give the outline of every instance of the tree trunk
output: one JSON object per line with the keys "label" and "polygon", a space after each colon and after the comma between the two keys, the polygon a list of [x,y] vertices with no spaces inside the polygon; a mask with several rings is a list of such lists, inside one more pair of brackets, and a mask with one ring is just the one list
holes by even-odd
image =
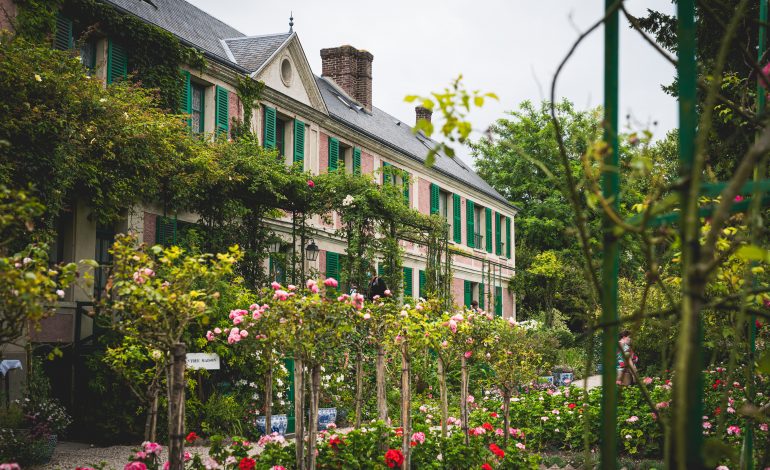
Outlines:
{"label": "tree trunk", "polygon": [[509,438],[510,414],[510,391],[504,388],[502,391],[503,404],[504,424],[503,430],[504,434],[503,447],[505,450],[507,447]]}
{"label": "tree trunk", "polygon": [[316,455],[316,446],[318,426],[318,413],[320,393],[320,365],[314,364],[311,370],[311,389],[310,391],[311,397],[308,430],[309,434],[308,442],[307,469],[310,470],[315,469]]}
{"label": "tree trunk", "polygon": [[448,430],[447,420],[448,418],[448,397],[446,379],[446,366],[443,359],[439,353],[437,362],[438,366],[438,373],[440,393],[441,408],[442,434],[442,438],[446,439]]}
{"label": "tree trunk", "polygon": [[461,383],[460,400],[461,426],[464,436],[466,446],[469,444],[468,425],[468,379],[467,360],[463,354],[461,357]]}
{"label": "tree trunk", "polygon": [[402,452],[404,456],[403,469],[408,470],[410,467],[410,439],[411,435],[410,424],[410,400],[411,396],[410,385],[410,360],[408,348],[408,341],[404,339],[401,346],[402,365],[401,386],[401,418],[403,434],[402,435]]}
{"label": "tree trunk", "polygon": [[385,353],[383,345],[378,345],[377,351],[376,370],[376,391],[377,397],[378,419],[388,423],[388,415],[386,391]]}
{"label": "tree trunk", "polygon": [[151,413],[150,433],[149,438],[150,442],[157,442],[157,421],[158,417],[159,397],[160,386],[156,387],[152,404]]}
{"label": "tree trunk", "polygon": [[360,429],[362,417],[363,387],[363,352],[359,349],[356,355],[356,387],[355,410],[355,427]]}
{"label": "tree trunk", "polygon": [[186,347],[184,343],[178,343],[174,345],[172,352],[172,366],[171,381],[169,385],[170,392],[169,411],[169,452],[170,470],[184,470],[184,407],[186,352]]}
{"label": "tree trunk", "polygon": [[272,432],[271,422],[272,414],[272,400],[273,378],[272,357],[269,360],[269,365],[265,375],[265,381],[264,404],[265,410],[264,409],[265,416],[265,434],[268,435]]}
{"label": "tree trunk", "polygon": [[304,380],[304,365],[302,359],[295,355],[294,374],[294,400],[295,422],[295,456],[298,470],[304,469],[304,462],[303,458],[304,454]]}

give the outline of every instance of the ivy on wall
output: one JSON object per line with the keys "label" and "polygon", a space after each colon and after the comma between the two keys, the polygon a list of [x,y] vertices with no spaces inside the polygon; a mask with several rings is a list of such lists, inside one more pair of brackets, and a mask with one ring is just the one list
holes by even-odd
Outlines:
{"label": "ivy on wall", "polygon": [[204,69],[206,62],[202,52],[182,44],[173,34],[133,16],[119,11],[110,5],[97,0],[18,0],[19,13],[16,22],[16,28],[18,33],[33,41],[50,41],[55,30],[57,17],[60,11],[65,16],[72,19],[75,43],[106,36],[120,43],[127,52],[129,70],[133,75],[133,79],[145,87],[159,90],[161,107],[175,111],[179,109],[182,86],[179,72],[181,65],[187,65],[195,69]]}

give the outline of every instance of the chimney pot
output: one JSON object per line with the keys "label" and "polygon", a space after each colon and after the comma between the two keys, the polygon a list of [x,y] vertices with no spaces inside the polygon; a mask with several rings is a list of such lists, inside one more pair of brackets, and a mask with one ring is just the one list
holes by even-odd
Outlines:
{"label": "chimney pot", "polygon": [[372,109],[372,67],[373,55],[367,51],[357,49],[349,45],[345,45],[335,48],[321,49],[322,67],[322,77],[330,78],[351,97],[360,103],[370,113]]}
{"label": "chimney pot", "polygon": [[429,122],[431,122],[432,112],[433,111],[429,109],[422,106],[417,106],[416,108],[415,106],[416,118],[416,122],[419,122],[420,119],[424,119]]}

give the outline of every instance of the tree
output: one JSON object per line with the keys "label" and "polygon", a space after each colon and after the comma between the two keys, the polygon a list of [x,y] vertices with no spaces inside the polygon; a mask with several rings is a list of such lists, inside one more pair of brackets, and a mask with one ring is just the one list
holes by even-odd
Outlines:
{"label": "tree", "polygon": [[232,273],[233,267],[242,255],[237,246],[232,247],[228,253],[195,255],[188,255],[180,248],[175,246],[170,248],[137,246],[134,236],[118,235],[111,251],[114,261],[113,270],[106,288],[109,295],[106,305],[106,312],[111,315],[111,326],[120,333],[133,335],[136,340],[152,349],[160,350],[169,360],[169,403],[168,412],[171,470],[183,469],[184,407],[184,380],[186,360],[186,345],[180,341],[190,325],[194,322],[207,316],[220,295],[212,287]]}

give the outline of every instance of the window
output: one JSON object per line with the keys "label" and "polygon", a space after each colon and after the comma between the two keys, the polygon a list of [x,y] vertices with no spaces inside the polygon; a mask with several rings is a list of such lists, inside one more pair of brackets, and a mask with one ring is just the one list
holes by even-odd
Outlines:
{"label": "window", "polygon": [[451,203],[449,200],[450,195],[451,194],[445,191],[441,190],[439,192],[439,212],[444,218],[448,220],[448,208]]}
{"label": "window", "polygon": [[483,228],[482,223],[482,212],[485,208],[476,206],[474,208],[474,227],[475,231],[474,236],[474,245],[476,249],[483,249],[484,247],[483,243],[484,237],[482,232]]}
{"label": "window", "polygon": [[108,273],[107,269],[112,262],[112,257],[109,252],[114,242],[114,230],[110,227],[98,226],[96,233],[95,260],[99,265],[94,272],[94,293],[96,300],[100,299],[107,282]]}
{"label": "window", "polygon": [[191,104],[191,126],[193,133],[204,133],[204,113],[205,89],[203,86],[196,84],[191,84],[192,101]]}
{"label": "window", "polygon": [[96,45],[95,41],[83,41],[80,46],[79,53],[81,62],[87,70],[89,76],[94,72],[96,65]]}
{"label": "window", "polygon": [[285,140],[286,122],[280,118],[276,118],[276,148],[281,156],[285,156]]}

